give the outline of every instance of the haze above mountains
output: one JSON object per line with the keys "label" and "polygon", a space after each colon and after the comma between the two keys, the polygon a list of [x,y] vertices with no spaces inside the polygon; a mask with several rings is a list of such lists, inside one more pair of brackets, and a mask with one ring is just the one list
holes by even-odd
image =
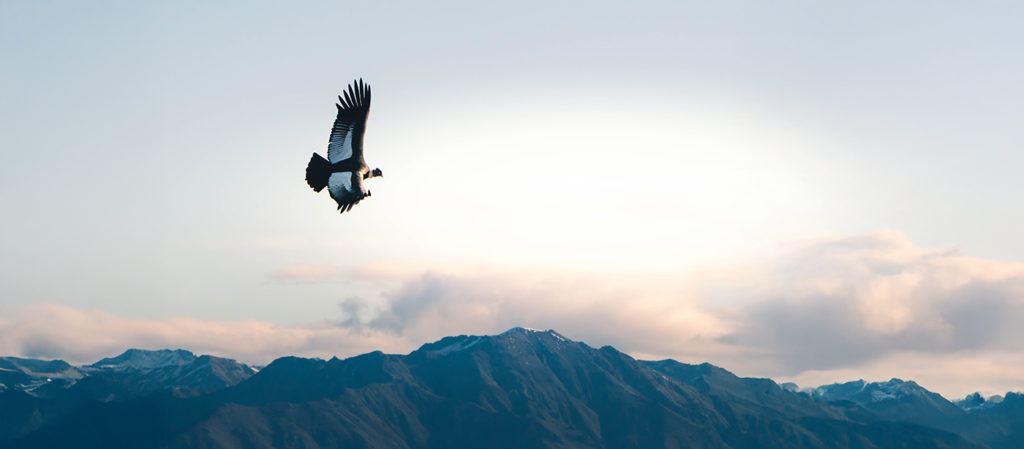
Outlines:
{"label": "haze above mountains", "polygon": [[402,447],[413,448],[472,447],[631,448],[676,447],[731,448],[775,447],[798,448],[1011,448],[1024,434],[1024,396],[1014,393],[988,399],[976,394],[954,403],[910,381],[838,383],[800,391],[792,384],[779,385],[768,379],[742,378],[711,364],[690,365],[672,360],[638,361],[609,346],[594,348],[554,332],[515,328],[499,335],[447,337],[403,356],[374,352],[346,359],[279,358],[259,371],[233,360],[177,350],[150,351],[133,349],[90,365],[74,366],[66,362],[0,357],[0,447],[208,447],[212,448],[271,447]]}

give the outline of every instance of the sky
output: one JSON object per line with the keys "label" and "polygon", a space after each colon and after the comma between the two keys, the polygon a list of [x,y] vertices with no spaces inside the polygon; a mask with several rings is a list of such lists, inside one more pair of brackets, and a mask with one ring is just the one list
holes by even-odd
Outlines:
{"label": "sky", "polygon": [[[447,335],[498,333],[515,326],[555,330],[594,346],[610,344],[637,357],[714,363],[740,374],[813,385],[857,379],[909,378],[948,397],[1024,390],[1024,255],[1022,232],[1024,73],[1024,6],[1010,2],[641,2],[290,2],[0,2],[0,152],[0,200],[0,354],[88,362],[132,348],[176,347],[262,364],[282,355],[349,356],[377,349],[400,354]],[[365,144],[367,162],[386,174],[369,182],[374,195],[341,217],[325,193],[312,193],[302,178],[311,153],[325,154],[336,94],[357,77],[374,86]]]}

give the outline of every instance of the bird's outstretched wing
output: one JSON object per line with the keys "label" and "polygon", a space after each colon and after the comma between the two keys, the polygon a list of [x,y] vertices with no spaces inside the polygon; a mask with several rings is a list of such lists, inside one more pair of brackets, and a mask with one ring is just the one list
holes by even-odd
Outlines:
{"label": "bird's outstretched wing", "polygon": [[328,159],[332,164],[353,157],[362,159],[362,149],[363,137],[371,99],[370,87],[360,79],[348,86],[343,92],[344,98],[338,95],[338,113],[331,132],[328,150]]}
{"label": "bird's outstretched wing", "polygon": [[355,172],[347,172],[340,172],[332,173],[328,181],[328,187],[330,195],[338,204],[338,210],[343,213],[349,210],[364,198],[370,196],[370,192],[365,189],[362,176]]}

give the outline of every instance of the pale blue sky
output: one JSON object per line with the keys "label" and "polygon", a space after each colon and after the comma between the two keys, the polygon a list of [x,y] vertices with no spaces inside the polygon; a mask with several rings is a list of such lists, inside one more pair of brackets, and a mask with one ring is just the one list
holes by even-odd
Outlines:
{"label": "pale blue sky", "polygon": [[[380,302],[410,273],[480,265],[508,271],[583,272],[612,278],[637,271],[664,277],[688,277],[706,264],[744,263],[807,239],[894,230],[921,248],[951,249],[983,259],[1024,260],[1022,223],[1024,76],[1024,7],[1014,2],[508,2],[223,2],[0,2],[0,127],[0,196],[5,208],[0,230],[0,310],[47,303],[135,318],[250,319],[285,325],[339,318],[338,302],[354,296]],[[371,184],[374,197],[339,217],[330,199],[309,190],[301,176],[310,152],[325,152],[335,95],[356,76],[371,82],[375,93],[366,139],[367,161],[386,173]],[[368,263],[389,266],[385,281],[350,274]],[[335,273],[312,280],[281,280],[288,269]]]}

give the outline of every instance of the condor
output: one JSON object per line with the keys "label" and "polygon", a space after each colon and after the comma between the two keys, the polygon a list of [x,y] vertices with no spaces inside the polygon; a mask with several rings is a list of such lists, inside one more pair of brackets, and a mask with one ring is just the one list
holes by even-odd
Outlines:
{"label": "condor", "polygon": [[330,195],[336,202],[340,214],[350,210],[353,206],[372,194],[363,184],[367,179],[382,176],[382,171],[378,168],[370,170],[363,158],[363,138],[370,105],[371,96],[370,87],[360,79],[347,86],[347,90],[343,92],[344,98],[338,95],[337,114],[330,136],[327,159],[314,152],[306,168],[306,181],[313,190],[318,192],[327,187]]}

